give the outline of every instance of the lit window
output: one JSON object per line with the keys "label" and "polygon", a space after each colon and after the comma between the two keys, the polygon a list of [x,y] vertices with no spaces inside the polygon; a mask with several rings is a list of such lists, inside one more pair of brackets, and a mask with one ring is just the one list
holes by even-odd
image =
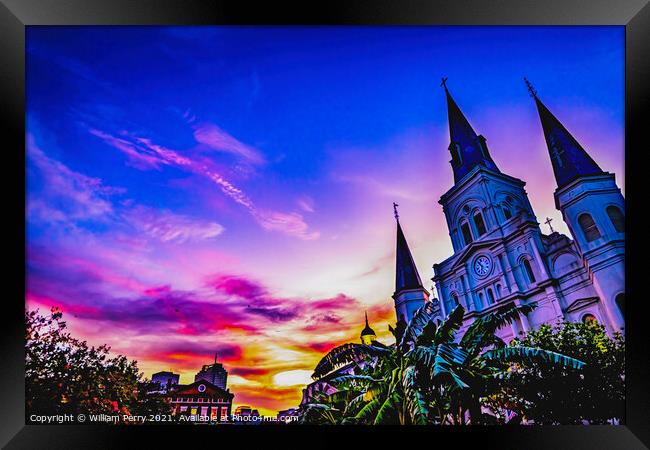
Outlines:
{"label": "lit window", "polygon": [[609,206],[605,209],[616,231],[621,233],[625,231],[625,224],[624,215],[618,207],[614,206]]}
{"label": "lit window", "polygon": [[582,322],[587,324],[588,323],[598,323],[598,322],[596,318],[593,314],[585,314],[582,319]]}
{"label": "lit window", "polygon": [[482,216],[480,212],[476,212],[474,215],[474,222],[479,236],[481,236],[486,233],[486,229],[484,221]]}
{"label": "lit window", "polygon": [[591,215],[584,213],[578,217],[578,222],[586,238],[587,242],[590,242],[601,237],[600,231],[598,229]]}

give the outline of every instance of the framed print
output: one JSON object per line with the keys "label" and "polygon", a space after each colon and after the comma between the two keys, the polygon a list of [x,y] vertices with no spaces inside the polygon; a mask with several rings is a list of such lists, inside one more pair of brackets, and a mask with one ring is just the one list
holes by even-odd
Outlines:
{"label": "framed print", "polygon": [[400,440],[502,448],[648,448],[648,398],[644,303],[638,293],[643,227],[641,156],[646,145],[649,7],[643,1],[608,4],[485,2],[338,3],[323,5],[321,11],[220,2],[3,2],[2,21],[4,122],[14,142],[5,146],[10,217],[11,289],[6,301],[3,397],[8,408],[1,442],[8,448],[128,448],[143,445],[257,445],[334,445],[339,442],[381,445],[385,434]]}

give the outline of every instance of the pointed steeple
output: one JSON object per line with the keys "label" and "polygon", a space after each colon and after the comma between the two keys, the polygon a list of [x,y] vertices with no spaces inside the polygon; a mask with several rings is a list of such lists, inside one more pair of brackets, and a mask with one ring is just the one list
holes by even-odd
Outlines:
{"label": "pointed steeple", "polygon": [[605,173],[561,123],[548,109],[542,102],[530,82],[524,78],[526,84],[531,95],[534,99],[537,107],[558,188],[562,187],[579,177],[593,175],[599,175]]}
{"label": "pointed steeple", "polygon": [[447,78],[443,78],[441,84],[445,91],[447,101],[450,142],[449,150],[452,156],[451,162],[454,173],[454,181],[457,182],[478,165],[481,165],[485,167],[500,172],[492,159],[487,148],[486,139],[481,135],[477,135],[460,109],[452,97],[446,85]]}
{"label": "pointed steeple", "polygon": [[396,276],[395,295],[402,291],[412,289],[422,288],[423,286],[408,245],[402,230],[397,212],[397,204],[393,203],[397,225],[396,260]]}
{"label": "pointed steeple", "polygon": [[367,313],[366,311],[365,318],[365,327],[362,331],[360,336],[361,340],[362,343],[366,345],[372,345],[373,341],[377,340],[376,339],[376,335],[374,331],[369,325],[368,320]]}

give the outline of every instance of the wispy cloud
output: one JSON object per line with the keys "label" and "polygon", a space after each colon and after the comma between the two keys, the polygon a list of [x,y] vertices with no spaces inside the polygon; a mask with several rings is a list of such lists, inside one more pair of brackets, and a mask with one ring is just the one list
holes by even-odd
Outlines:
{"label": "wispy cloud", "polygon": [[224,230],[223,226],[215,222],[210,222],[202,221],[183,215],[176,214],[168,210],[158,210],[146,207],[140,205],[133,208],[124,214],[125,218],[138,229],[143,231],[148,235],[164,242],[172,242],[183,243],[187,241],[192,241],[210,239],[220,235]]}
{"label": "wispy cloud", "polygon": [[210,160],[206,159],[192,158],[182,155],[176,151],[154,143],[149,139],[143,138],[125,133],[118,137],[102,131],[91,129],[90,132],[108,144],[127,154],[135,167],[143,170],[152,169],[158,169],[162,165],[172,166],[204,177],[216,184],[225,195],[235,202],[244,207],[263,229],[270,231],[278,231],[290,236],[305,240],[319,239],[320,233],[316,231],[311,231],[303,216],[297,212],[284,212],[262,209],[258,208],[251,198],[240,188],[235,185],[224,176]]}
{"label": "wispy cloud", "polygon": [[[101,179],[87,176],[71,169],[62,163],[48,157],[36,144],[33,135],[27,135],[27,156],[40,173],[40,180],[46,189],[39,191],[37,196],[32,189],[27,202],[27,214],[30,219],[35,220],[60,222],[86,220],[105,220],[114,213],[113,205],[107,196],[125,192],[121,189],[104,185]],[[28,178],[28,183],[35,183]]]}
{"label": "wispy cloud", "polygon": [[196,141],[207,146],[212,149],[222,152],[230,153],[238,156],[244,159],[245,161],[255,165],[260,165],[266,163],[263,154],[256,149],[240,141],[216,125],[211,123],[203,123],[193,125],[194,131],[194,136]]}
{"label": "wispy cloud", "polygon": [[[68,226],[75,227],[81,222],[91,220],[118,225],[127,224],[148,236],[164,242],[182,243],[189,241],[211,239],[221,234],[224,230],[224,226],[212,221],[203,221],[167,210],[161,210],[134,203],[130,198],[116,203],[112,198],[115,194],[126,194],[125,189],[105,185],[101,179],[88,176],[73,170],[64,164],[49,157],[36,145],[34,137],[30,135],[27,138],[27,155],[38,170],[45,188],[31,195],[27,203],[27,213],[29,220],[52,224],[63,223]],[[157,155],[162,155],[180,164],[185,160],[169,153],[168,150],[154,146]],[[114,142],[121,147],[125,141],[118,139]],[[141,140],[145,145],[149,145],[148,140]],[[103,134],[112,142],[113,137]]]}

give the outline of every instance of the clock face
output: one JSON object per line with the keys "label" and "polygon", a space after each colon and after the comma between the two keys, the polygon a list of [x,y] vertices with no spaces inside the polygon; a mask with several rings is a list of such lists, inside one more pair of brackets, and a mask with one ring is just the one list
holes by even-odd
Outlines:
{"label": "clock face", "polygon": [[475,272],[478,276],[483,277],[487,276],[490,272],[492,267],[492,260],[488,256],[482,255],[475,259],[473,267]]}

